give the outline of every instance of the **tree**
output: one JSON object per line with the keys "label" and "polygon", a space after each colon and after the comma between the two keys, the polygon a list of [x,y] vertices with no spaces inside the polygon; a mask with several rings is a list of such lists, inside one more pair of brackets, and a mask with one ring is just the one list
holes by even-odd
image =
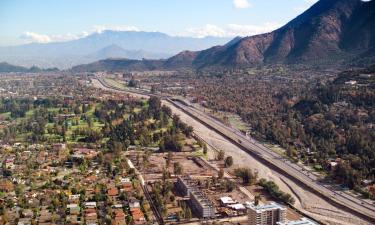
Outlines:
{"label": "tree", "polygon": [[136,165],[138,166],[140,162],[140,153],[141,152],[137,151],[136,156]]}
{"label": "tree", "polygon": [[164,184],[169,177],[170,179],[170,172],[166,169],[168,168],[163,168],[162,175],[162,180]]}
{"label": "tree", "polygon": [[20,184],[19,184],[17,185],[16,186],[15,191],[17,197],[18,195],[18,197],[22,195],[23,195],[24,191],[24,185]]}
{"label": "tree", "polygon": [[177,175],[181,175],[183,172],[183,168],[179,162],[175,162],[173,165],[174,169],[174,174]]}
{"label": "tree", "polygon": [[145,151],[142,157],[142,159],[143,167],[146,168],[149,166],[149,157],[151,156],[151,152],[149,151]]}
{"label": "tree", "polygon": [[116,157],[120,157],[121,155],[121,153],[123,149],[124,148],[123,143],[119,142],[114,142],[111,149],[112,151]]}
{"label": "tree", "polygon": [[233,181],[229,180],[225,180],[223,184],[226,191],[229,192],[233,191],[235,188],[235,183]]}
{"label": "tree", "polygon": [[192,134],[194,130],[192,126],[183,126],[182,132],[188,137],[190,137]]}
{"label": "tree", "polygon": [[188,221],[189,220],[192,218],[192,213],[190,208],[188,207],[186,207],[185,217]]}
{"label": "tree", "polygon": [[256,196],[255,194],[254,203],[256,206],[259,205],[259,202],[261,198],[259,194],[257,194]]}
{"label": "tree", "polygon": [[152,114],[155,119],[159,119],[161,114],[161,100],[158,98],[153,96],[149,98],[148,103],[149,104],[148,111]]}
{"label": "tree", "polygon": [[173,157],[172,152],[168,152],[166,159],[166,167],[168,168],[169,167]]}
{"label": "tree", "polygon": [[208,151],[207,145],[204,143],[203,146],[203,154],[206,155]]}
{"label": "tree", "polygon": [[219,170],[218,177],[220,179],[222,179],[224,176],[224,170],[222,168]]}
{"label": "tree", "polygon": [[177,135],[165,135],[161,141],[160,141],[159,145],[160,151],[172,151],[179,152],[182,150],[182,146],[181,143],[179,143]]}
{"label": "tree", "polygon": [[81,172],[85,172],[87,170],[88,166],[88,164],[86,160],[82,160],[84,161],[79,165],[79,169]]}
{"label": "tree", "polygon": [[128,82],[128,87],[137,87],[139,85],[137,81],[133,78]]}
{"label": "tree", "polygon": [[227,158],[226,156],[225,163],[224,164],[226,168],[228,168],[232,166],[233,164],[233,160],[232,156],[228,156]]}
{"label": "tree", "polygon": [[168,107],[163,105],[162,108],[161,108],[164,113],[165,114],[169,117],[173,116],[172,115],[172,110]]}
{"label": "tree", "polygon": [[217,160],[223,160],[225,156],[225,152],[222,150],[220,150],[217,155]]}
{"label": "tree", "polygon": [[239,169],[235,169],[234,172],[235,176],[242,179],[243,183],[243,184],[248,185],[254,184],[255,183],[257,179],[257,175],[253,173],[251,169],[247,168],[237,168]]}

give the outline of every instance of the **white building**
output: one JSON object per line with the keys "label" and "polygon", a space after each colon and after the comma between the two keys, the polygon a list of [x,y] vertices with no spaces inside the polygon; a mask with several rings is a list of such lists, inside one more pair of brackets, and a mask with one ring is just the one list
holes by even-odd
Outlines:
{"label": "white building", "polygon": [[224,206],[230,205],[232,204],[236,204],[236,203],[231,197],[225,196],[226,197],[221,197],[220,200],[221,205]]}
{"label": "white building", "polygon": [[285,223],[286,212],[286,208],[274,202],[272,202],[266,205],[250,205],[248,208],[248,212],[249,224],[252,225],[275,225],[279,222],[283,223],[284,221]]}

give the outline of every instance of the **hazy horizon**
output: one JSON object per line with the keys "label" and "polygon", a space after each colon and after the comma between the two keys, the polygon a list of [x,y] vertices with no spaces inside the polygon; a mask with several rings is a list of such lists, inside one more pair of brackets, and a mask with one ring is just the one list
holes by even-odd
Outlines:
{"label": "hazy horizon", "polygon": [[16,0],[3,0],[0,4],[0,11],[1,15],[0,27],[2,31],[0,35],[0,46],[8,46],[32,43],[45,43],[67,41],[82,38],[94,33],[99,33],[105,30],[160,32],[173,36],[202,37],[210,36],[231,38],[237,36],[248,36],[271,31],[283,25],[314,4],[317,0],[285,0],[281,1],[271,0],[267,1],[255,0],[214,0],[200,1],[196,0],[184,1],[162,0],[157,2],[144,0],[135,2],[125,1],[120,2],[115,0],[103,1],[98,0],[90,1],[50,1],[32,0],[28,1]]}

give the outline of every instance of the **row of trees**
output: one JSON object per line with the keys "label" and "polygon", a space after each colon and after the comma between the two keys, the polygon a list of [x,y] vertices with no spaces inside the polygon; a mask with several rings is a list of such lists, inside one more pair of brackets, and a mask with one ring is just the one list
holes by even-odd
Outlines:
{"label": "row of trees", "polygon": [[279,200],[292,205],[295,203],[295,199],[288,193],[286,193],[280,190],[278,186],[272,181],[268,181],[264,179],[260,179],[259,181],[259,185],[261,186],[267,191],[271,194],[271,196]]}

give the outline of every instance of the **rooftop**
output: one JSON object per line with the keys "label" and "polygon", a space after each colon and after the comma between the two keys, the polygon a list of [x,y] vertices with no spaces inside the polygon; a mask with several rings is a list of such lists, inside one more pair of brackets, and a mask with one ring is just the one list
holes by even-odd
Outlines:
{"label": "rooftop", "polygon": [[302,218],[302,219],[294,221],[282,222],[278,222],[277,225],[318,225],[318,223],[313,222],[313,221],[306,218]]}
{"label": "rooftop", "polygon": [[221,197],[220,200],[223,204],[232,204],[237,203],[230,197],[226,197],[228,196],[224,197]]}
{"label": "rooftop", "polygon": [[265,211],[274,210],[286,210],[286,208],[274,202],[270,202],[269,204],[263,205],[250,205],[250,207],[249,208],[256,211],[258,213],[260,213]]}

